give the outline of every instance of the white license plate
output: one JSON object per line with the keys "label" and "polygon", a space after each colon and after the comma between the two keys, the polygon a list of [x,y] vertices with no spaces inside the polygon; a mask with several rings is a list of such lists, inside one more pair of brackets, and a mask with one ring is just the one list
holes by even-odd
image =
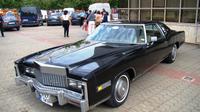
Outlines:
{"label": "white license plate", "polygon": [[9,22],[10,25],[14,25],[16,23],[14,22]]}
{"label": "white license plate", "polygon": [[52,20],[50,21],[56,22],[58,20]]}
{"label": "white license plate", "polygon": [[42,102],[51,106],[53,106],[53,103],[51,103],[47,101],[50,96],[51,95],[39,93],[39,100],[43,101]]}
{"label": "white license plate", "polygon": [[29,20],[27,19],[23,19],[24,22],[27,22]]}

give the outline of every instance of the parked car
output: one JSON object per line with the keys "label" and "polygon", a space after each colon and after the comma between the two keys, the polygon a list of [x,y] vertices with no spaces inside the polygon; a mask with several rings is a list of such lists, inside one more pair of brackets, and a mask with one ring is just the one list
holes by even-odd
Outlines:
{"label": "parked car", "polygon": [[80,25],[80,19],[81,19],[79,15],[80,14],[75,12],[71,14],[71,20],[72,18],[71,22],[72,20],[72,25]]}
{"label": "parked car", "polygon": [[4,21],[3,25],[4,29],[12,29],[15,28],[18,32],[20,29],[20,27],[21,21],[18,14],[18,11],[14,9],[10,10],[8,9],[4,9],[6,10],[2,10],[3,14],[3,21]]}
{"label": "parked car", "polygon": [[21,7],[20,10],[20,14],[22,22],[22,26],[38,26],[43,25],[43,23],[41,9],[37,7]]}
{"label": "parked car", "polygon": [[90,35],[84,40],[71,44],[63,45],[34,53],[16,61],[15,60],[16,78],[17,84],[25,84],[29,86],[33,92],[35,92],[38,99],[47,104],[52,105],[55,101],[62,105],[69,103],[80,107],[82,112],[87,112],[90,108],[107,101],[107,104],[113,107],[117,107],[123,104],[126,100],[128,96],[130,87],[130,82],[137,78],[158,63],[162,61],[169,63],[171,63],[175,61],[177,54],[177,49],[184,43],[185,37],[185,33],[182,31],[176,31],[172,30],[162,23],[155,22],[142,23],[103,23]]}
{"label": "parked car", "polygon": [[61,19],[62,13],[54,13],[50,15],[49,14],[47,21],[47,26],[54,25],[61,25],[62,23]]}

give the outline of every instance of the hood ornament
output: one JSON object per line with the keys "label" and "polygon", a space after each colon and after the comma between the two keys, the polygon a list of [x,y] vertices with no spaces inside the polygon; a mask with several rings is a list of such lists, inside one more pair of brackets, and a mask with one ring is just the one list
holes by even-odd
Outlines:
{"label": "hood ornament", "polygon": [[49,62],[52,62],[52,58],[51,55],[48,59]]}

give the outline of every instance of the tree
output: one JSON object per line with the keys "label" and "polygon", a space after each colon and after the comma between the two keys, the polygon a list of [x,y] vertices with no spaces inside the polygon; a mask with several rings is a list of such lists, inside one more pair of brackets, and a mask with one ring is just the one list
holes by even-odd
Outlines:
{"label": "tree", "polygon": [[52,9],[61,9],[69,7],[73,7],[77,9],[86,9],[90,6],[89,5],[98,1],[98,2],[102,2],[109,1],[109,2],[112,8],[113,7],[118,7],[119,5],[119,0],[0,0],[0,8],[19,8],[23,6],[37,6],[41,8],[42,9],[47,9],[45,10]]}

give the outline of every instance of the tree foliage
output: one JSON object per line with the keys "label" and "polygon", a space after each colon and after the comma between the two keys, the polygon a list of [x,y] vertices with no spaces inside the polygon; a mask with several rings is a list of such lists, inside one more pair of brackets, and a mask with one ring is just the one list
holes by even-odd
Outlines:
{"label": "tree foliage", "polygon": [[[89,5],[96,2],[97,0],[0,0],[0,8],[19,8],[23,6],[37,6],[41,8],[42,9],[47,9],[45,10],[52,9],[62,9],[68,7],[73,7],[77,9],[87,9]],[[109,1],[111,5],[111,7],[118,7],[119,3],[119,0],[109,0]],[[99,2],[103,2],[106,0],[99,0],[97,1]]]}

